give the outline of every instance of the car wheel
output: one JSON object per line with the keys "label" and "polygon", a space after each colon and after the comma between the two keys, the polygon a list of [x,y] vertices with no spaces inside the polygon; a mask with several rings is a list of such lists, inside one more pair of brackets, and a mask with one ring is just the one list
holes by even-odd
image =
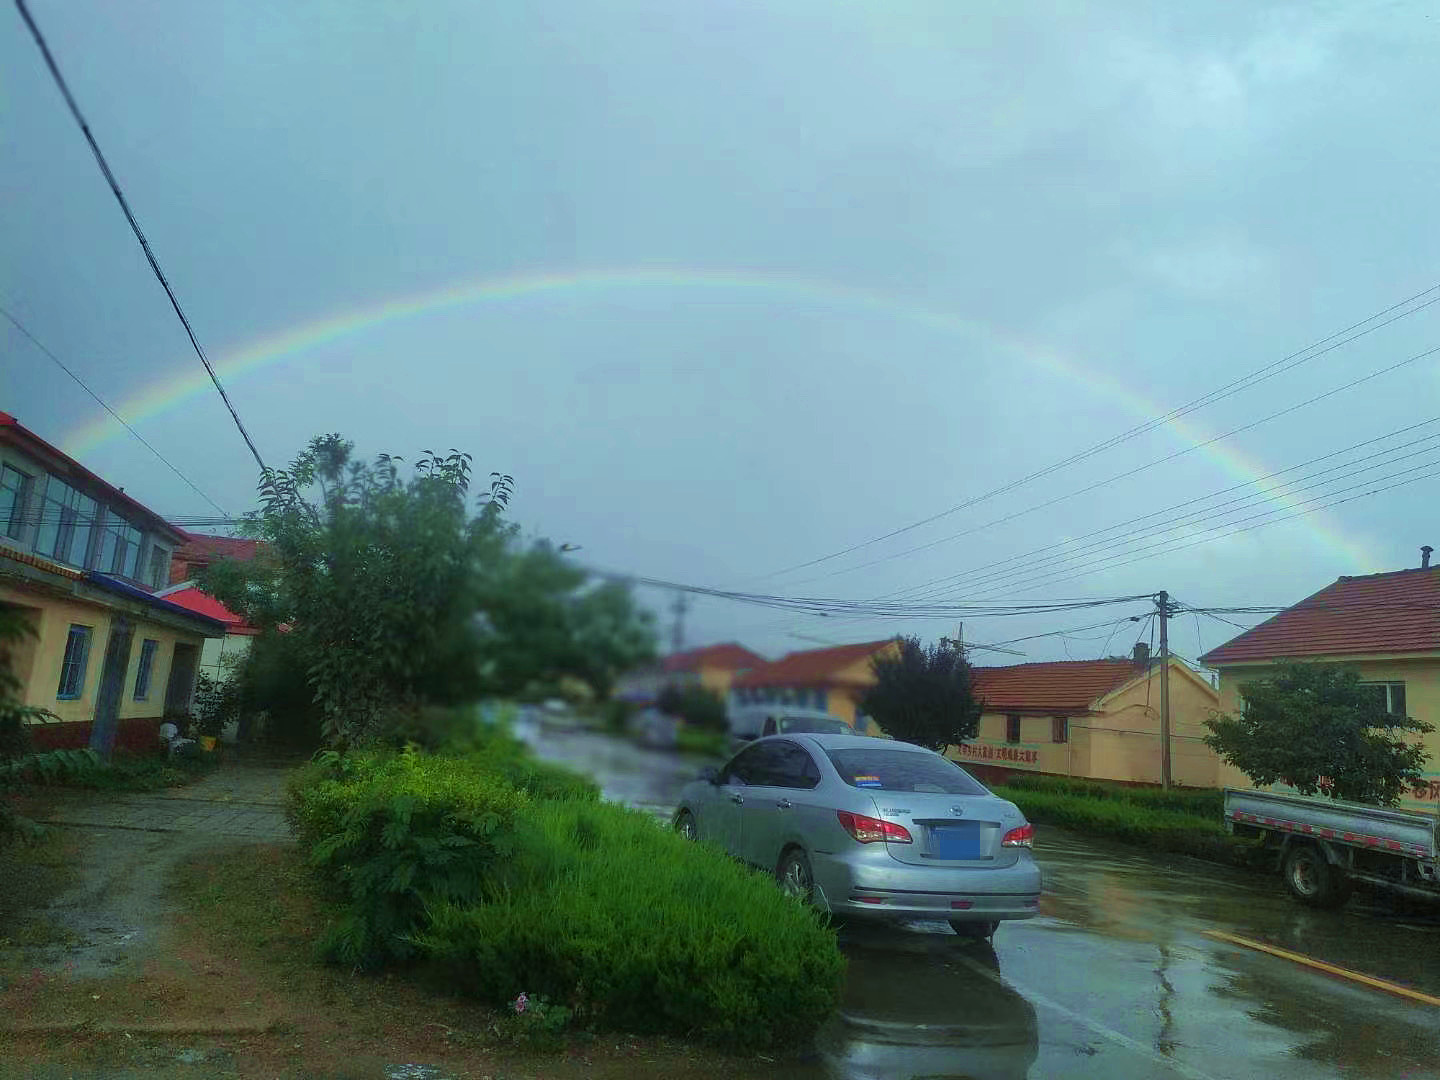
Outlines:
{"label": "car wheel", "polygon": [[1326,859],[1323,852],[1313,845],[1306,843],[1292,846],[1285,856],[1283,867],[1283,879],[1288,890],[1298,902],[1317,908],[1332,908],[1344,905],[1351,891],[1351,883],[1341,870],[1331,865]]}
{"label": "car wheel", "polygon": [[986,940],[992,937],[998,927],[998,923],[995,921],[950,919],[949,923],[953,931],[959,936],[968,940]]}
{"label": "car wheel", "polygon": [[688,811],[682,811],[676,819],[675,829],[685,840],[694,841],[699,838],[696,823],[692,814]]}
{"label": "car wheel", "polygon": [[809,860],[803,849],[791,848],[784,853],[775,871],[776,878],[782,892],[786,895],[806,903],[812,902],[814,890],[814,880]]}

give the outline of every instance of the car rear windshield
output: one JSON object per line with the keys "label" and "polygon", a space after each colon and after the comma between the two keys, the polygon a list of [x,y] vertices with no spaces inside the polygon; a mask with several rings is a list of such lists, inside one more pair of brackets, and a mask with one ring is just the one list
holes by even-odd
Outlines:
{"label": "car rear windshield", "polygon": [[986,795],[986,789],[956,764],[937,755],[914,751],[867,749],[836,749],[827,751],[830,760],[844,781],[857,788],[891,791],[936,793],[959,795]]}
{"label": "car rear windshield", "polygon": [[819,718],[785,718],[780,723],[780,729],[787,733],[848,734],[854,733],[849,725],[839,720],[831,720]]}

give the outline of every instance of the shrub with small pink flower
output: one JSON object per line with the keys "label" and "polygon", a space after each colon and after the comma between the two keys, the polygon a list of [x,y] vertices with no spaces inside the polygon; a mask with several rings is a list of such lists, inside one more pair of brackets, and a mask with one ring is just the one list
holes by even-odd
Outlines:
{"label": "shrub with small pink flower", "polygon": [[493,1033],[501,1040],[517,1046],[542,1047],[553,1047],[562,1043],[564,1033],[573,1016],[573,1010],[539,996],[533,997],[523,991],[510,1004],[511,1015],[503,1017],[492,1026]]}

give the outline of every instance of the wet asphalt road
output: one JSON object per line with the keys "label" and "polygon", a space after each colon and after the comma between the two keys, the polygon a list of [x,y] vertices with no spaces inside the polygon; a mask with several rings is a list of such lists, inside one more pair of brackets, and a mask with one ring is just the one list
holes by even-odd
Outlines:
{"label": "wet asphalt road", "polygon": [[[1440,1077],[1440,1010],[1203,936],[1220,929],[1440,996],[1440,919],[1435,912],[1400,914],[1361,900],[1339,913],[1309,911],[1288,900],[1277,878],[1229,870],[1194,860],[1160,858],[1042,827],[1035,846],[1047,880],[1040,918],[1001,925],[992,948],[960,942],[944,924],[845,928],[840,939],[850,967],[840,1015],[827,1024],[817,1040],[822,1063],[795,1076],[879,1078],[1184,1078]],[[523,725],[519,732],[541,755],[592,774],[611,798],[665,813],[699,764],[589,732]]]}

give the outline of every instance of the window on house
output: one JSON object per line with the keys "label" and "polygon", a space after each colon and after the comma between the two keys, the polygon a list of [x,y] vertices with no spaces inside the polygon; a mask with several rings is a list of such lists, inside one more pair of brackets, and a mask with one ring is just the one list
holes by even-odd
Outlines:
{"label": "window on house", "polygon": [[1059,744],[1068,742],[1068,717],[1062,716],[1052,717],[1052,742]]}
{"label": "window on house", "polygon": [[1006,717],[1006,742],[1013,744],[1019,743],[1021,738],[1021,718],[1019,714],[1008,714]]}
{"label": "window on house", "polygon": [[137,578],[142,536],[139,530],[123,519],[111,513],[107,513],[106,522],[102,535],[96,568],[102,572],[133,579]]}
{"label": "window on house", "polygon": [[170,556],[169,550],[157,544],[152,544],[150,549],[149,564],[147,579],[151,587],[158,590],[167,584]]}
{"label": "window on house", "polygon": [[25,524],[25,511],[27,507],[31,481],[30,476],[6,464],[0,471],[0,524],[4,527],[6,536],[16,540],[22,536]]}
{"label": "window on house", "polygon": [[92,627],[71,624],[68,634],[57,693],[59,699],[78,699],[83,694]]}
{"label": "window on house", "polygon": [[1361,684],[1361,690],[1373,699],[1378,706],[1390,713],[1401,716],[1406,716],[1405,682],[1387,682]]}
{"label": "window on house", "polygon": [[151,639],[144,639],[142,643],[133,695],[135,700],[142,701],[148,698],[153,668],[154,658],[158,649],[159,641]]}
{"label": "window on house", "polygon": [[45,494],[41,504],[40,525],[36,540],[36,550],[42,554],[71,565],[84,566],[89,549],[97,511],[96,502],[54,476],[47,477]]}

